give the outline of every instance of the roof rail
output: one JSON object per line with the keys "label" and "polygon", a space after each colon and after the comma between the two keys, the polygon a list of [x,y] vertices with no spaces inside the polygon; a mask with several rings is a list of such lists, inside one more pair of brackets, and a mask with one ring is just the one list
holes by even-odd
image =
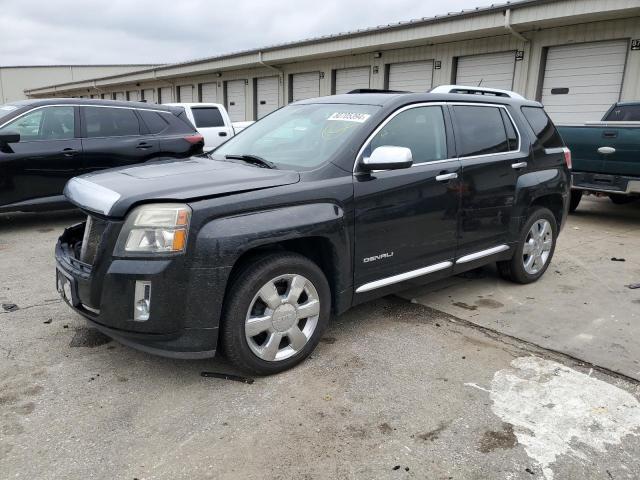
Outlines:
{"label": "roof rail", "polygon": [[359,88],[361,89],[355,89],[348,92],[346,93],[351,94],[358,94],[379,93],[395,94],[404,93],[409,93],[411,92],[404,91],[400,91],[384,89]]}
{"label": "roof rail", "polygon": [[460,85],[442,85],[432,89],[429,93],[453,93],[479,95],[486,95],[511,98],[524,100],[525,98],[521,95],[512,91],[493,88],[464,86]]}

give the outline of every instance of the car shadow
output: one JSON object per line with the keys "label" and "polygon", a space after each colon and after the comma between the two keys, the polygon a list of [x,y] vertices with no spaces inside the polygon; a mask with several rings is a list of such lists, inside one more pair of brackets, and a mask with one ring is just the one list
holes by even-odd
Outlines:
{"label": "car shadow", "polygon": [[69,209],[67,210],[62,210],[46,212],[21,212],[0,214],[0,233],[4,231],[12,231],[36,228],[41,225],[47,230],[77,223],[83,220],[86,216],[79,209]]}

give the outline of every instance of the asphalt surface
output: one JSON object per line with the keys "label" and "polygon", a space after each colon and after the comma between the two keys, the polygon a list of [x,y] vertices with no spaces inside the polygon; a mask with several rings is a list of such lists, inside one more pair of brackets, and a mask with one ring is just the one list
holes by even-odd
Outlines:
{"label": "asphalt surface", "polygon": [[493,266],[442,282],[402,292],[402,297],[448,313],[474,323],[578,358],[640,380],[640,288],[632,289],[628,286],[640,283],[640,201],[625,205],[615,205],[606,197],[585,196],[559,237],[553,261],[545,275],[537,283],[524,286],[502,280]]}
{"label": "asphalt surface", "polygon": [[[503,307],[485,300],[483,292],[454,300],[478,308],[450,310],[449,300],[440,303],[390,297],[355,308],[333,321],[313,357],[295,369],[273,377],[249,379],[236,372],[224,360],[176,361],[140,353],[99,335],[58,299],[54,281],[53,245],[62,228],[82,218],[74,214],[0,216],[0,478],[59,479],[603,479],[640,478],[640,386],[633,380],[574,358],[580,352],[566,350],[572,357],[537,347],[542,337],[568,336],[569,325],[591,309],[576,311],[578,290],[562,292],[550,284],[558,280],[549,274],[538,285],[517,288],[508,295],[536,297],[536,304],[553,312],[565,327],[550,332],[543,315],[532,317],[539,326],[504,331],[495,328],[504,314]],[[567,263],[579,250],[569,248],[585,240],[587,261],[594,252],[597,221],[624,245],[638,245],[638,215],[632,212],[615,218],[605,202],[585,203],[585,212],[571,218],[552,268],[562,272],[563,285],[588,285],[587,278],[577,279]],[[617,307],[613,315],[627,315],[626,335],[612,328],[602,333],[633,341],[633,299],[622,290],[594,287],[587,301]],[[629,248],[614,255],[626,257],[626,262],[602,262],[592,273],[610,285],[632,281],[638,272],[637,251]],[[459,280],[465,287],[480,292],[490,280],[491,270]],[[520,303],[511,304],[510,325],[525,323],[517,312]],[[525,342],[515,339],[522,332],[546,332]],[[507,305],[495,292],[487,299]],[[439,286],[419,291],[432,296]],[[531,316],[531,309],[524,309],[522,316]]]}

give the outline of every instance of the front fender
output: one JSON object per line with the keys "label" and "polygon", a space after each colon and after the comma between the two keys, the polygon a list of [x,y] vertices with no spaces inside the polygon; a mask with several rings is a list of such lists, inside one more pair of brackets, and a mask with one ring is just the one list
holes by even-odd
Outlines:
{"label": "front fender", "polygon": [[331,247],[330,260],[334,270],[332,279],[336,297],[346,294],[352,286],[352,259],[350,235],[344,209],[336,203],[323,202],[282,207],[251,212],[212,220],[201,227],[197,235],[195,246],[194,266],[214,266],[230,271],[242,255],[253,249],[269,246],[292,240],[301,240],[305,238],[318,237],[326,241]]}

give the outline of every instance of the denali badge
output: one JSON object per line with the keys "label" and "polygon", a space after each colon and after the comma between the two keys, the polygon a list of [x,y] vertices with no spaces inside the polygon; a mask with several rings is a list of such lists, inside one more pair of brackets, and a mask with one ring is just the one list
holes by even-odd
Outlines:
{"label": "denali badge", "polygon": [[365,258],[363,259],[363,263],[367,263],[379,260],[393,257],[394,253],[393,250],[392,252],[384,253]]}

